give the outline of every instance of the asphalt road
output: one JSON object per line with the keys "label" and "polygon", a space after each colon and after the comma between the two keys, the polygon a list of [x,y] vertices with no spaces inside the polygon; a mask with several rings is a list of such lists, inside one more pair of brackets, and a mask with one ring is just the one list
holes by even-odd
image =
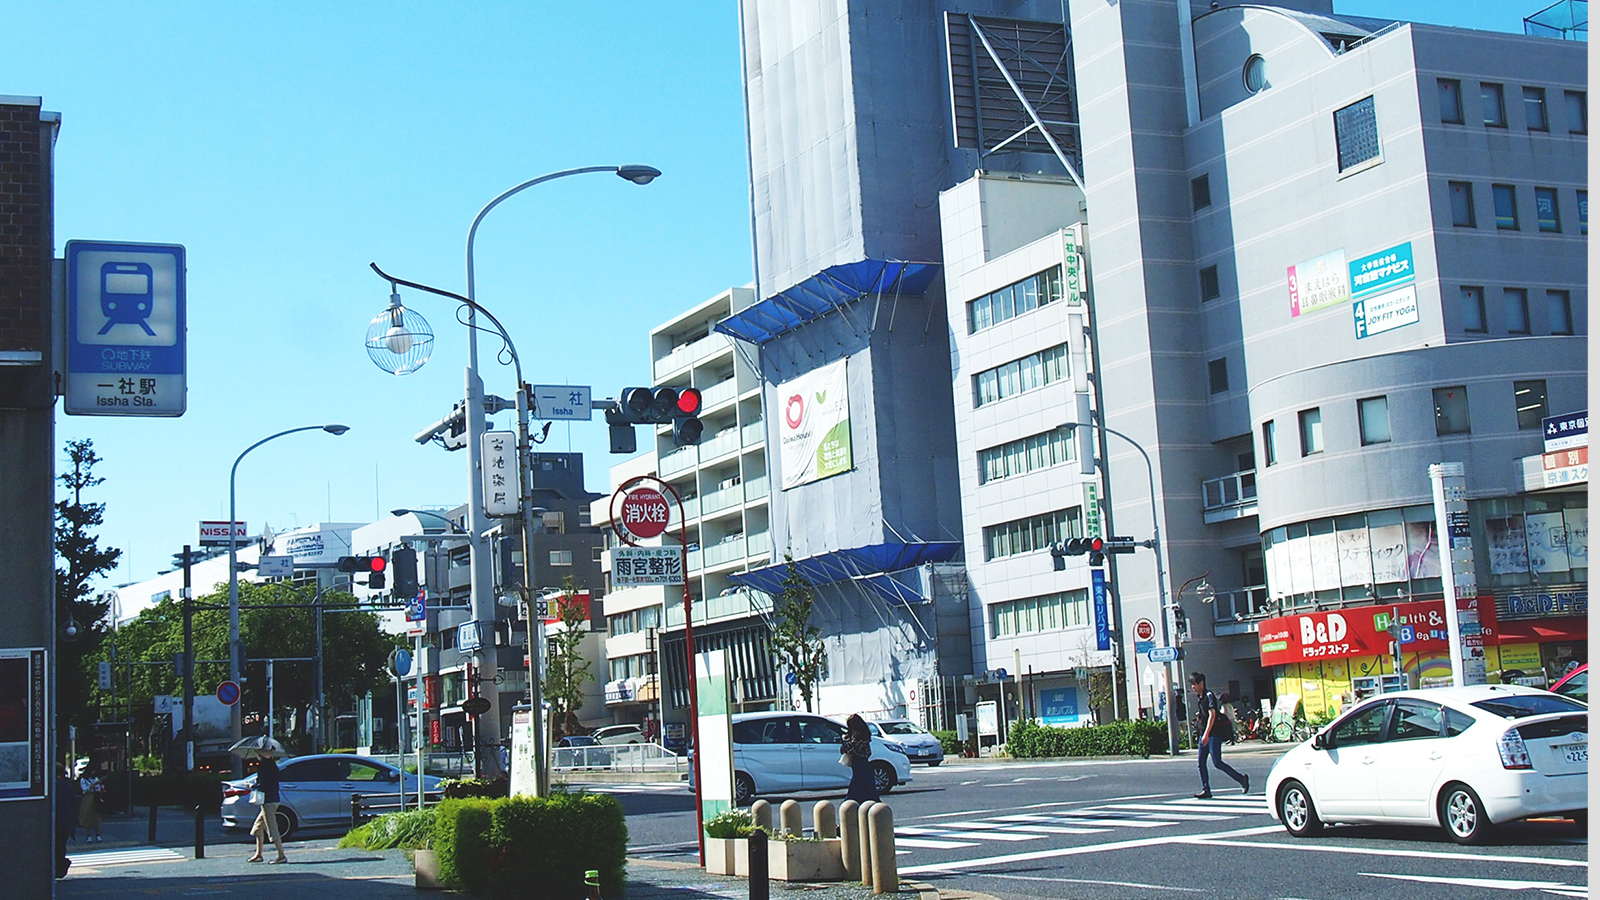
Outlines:
{"label": "asphalt road", "polygon": [[[891,793],[901,874],[945,888],[985,892],[1009,900],[1040,898],[1119,900],[1160,895],[1306,899],[1405,896],[1410,900],[1455,900],[1519,889],[1540,896],[1587,896],[1587,839],[1570,821],[1550,820],[1509,825],[1486,847],[1459,847],[1437,829],[1339,826],[1314,839],[1294,839],[1271,817],[1260,786],[1282,748],[1268,746],[1224,754],[1231,764],[1253,778],[1252,793],[1246,796],[1225,776],[1212,772],[1213,800],[1194,800],[1198,779],[1194,758],[1071,762],[952,762],[938,768],[915,767],[914,782]],[[630,856],[692,859],[695,827],[692,799],[686,785],[597,786],[593,789],[616,793],[629,813]],[[806,810],[818,799],[841,799],[837,794],[797,795]]]}

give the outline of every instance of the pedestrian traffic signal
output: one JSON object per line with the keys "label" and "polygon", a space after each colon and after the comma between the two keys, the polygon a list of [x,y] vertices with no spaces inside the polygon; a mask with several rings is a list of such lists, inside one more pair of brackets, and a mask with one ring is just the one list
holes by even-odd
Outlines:
{"label": "pedestrian traffic signal", "polygon": [[355,575],[364,573],[368,575],[366,586],[372,589],[382,589],[386,585],[385,572],[388,563],[383,556],[347,556],[339,558],[337,565],[338,571]]}
{"label": "pedestrian traffic signal", "polygon": [[406,547],[394,551],[391,555],[391,563],[394,583],[393,594],[395,598],[408,600],[417,596],[419,590],[418,559],[416,550]]}

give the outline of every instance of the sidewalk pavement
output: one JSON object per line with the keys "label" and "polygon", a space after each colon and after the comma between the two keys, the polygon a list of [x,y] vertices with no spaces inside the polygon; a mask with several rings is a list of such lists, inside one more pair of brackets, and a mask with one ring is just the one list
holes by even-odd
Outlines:
{"label": "sidewalk pavement", "polygon": [[[216,816],[207,817],[207,841],[202,859],[195,859],[193,817],[176,808],[159,809],[156,842],[149,844],[147,811],[107,816],[103,823],[104,842],[70,841],[67,852],[74,862],[66,878],[55,883],[59,900],[107,900],[137,895],[182,894],[220,895],[239,900],[280,900],[292,894],[297,900],[388,900],[426,896],[416,891],[411,863],[401,851],[370,851],[337,848],[338,837],[296,839],[285,843],[289,864],[279,865],[246,862],[254,850],[254,841],[240,831],[220,836]],[[743,900],[749,896],[748,879],[711,875],[690,863],[629,859],[627,870],[627,899],[636,900]],[[799,884],[771,881],[770,895],[815,900],[868,900],[875,896],[909,900],[940,900],[940,892],[926,886],[903,882],[899,893],[878,895],[856,883]]]}

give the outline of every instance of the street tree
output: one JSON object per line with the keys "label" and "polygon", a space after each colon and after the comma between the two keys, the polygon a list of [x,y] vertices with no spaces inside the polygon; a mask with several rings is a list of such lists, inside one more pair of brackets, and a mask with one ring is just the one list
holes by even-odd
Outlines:
{"label": "street tree", "polygon": [[779,593],[774,599],[772,634],[772,645],[780,660],[794,676],[806,710],[813,711],[814,686],[826,675],[826,650],[819,628],[811,622],[816,597],[813,587],[800,571],[792,556],[785,553],[786,570]]}
{"label": "street tree", "polygon": [[73,637],[58,642],[56,694],[57,726],[63,734],[67,725],[85,726],[97,718],[88,701],[97,682],[97,666],[91,667],[86,661],[96,658],[109,628],[110,593],[94,594],[90,582],[115,566],[122,550],[101,546],[96,531],[103,522],[105,504],[86,502],[85,492],[102,484],[104,479],[94,475],[94,466],[103,460],[94,452],[92,439],[68,440],[65,447],[71,468],[56,477],[67,494],[55,503],[55,594],[57,629],[73,628]]}
{"label": "street tree", "polygon": [[586,685],[593,679],[592,662],[582,652],[582,643],[589,634],[588,621],[590,613],[587,606],[578,600],[578,590],[573,579],[569,576],[564,579],[562,592],[555,600],[558,620],[563,627],[549,638],[550,653],[544,685],[544,697],[551,704],[553,726],[556,738],[578,732],[581,728],[576,712],[583,707]]}

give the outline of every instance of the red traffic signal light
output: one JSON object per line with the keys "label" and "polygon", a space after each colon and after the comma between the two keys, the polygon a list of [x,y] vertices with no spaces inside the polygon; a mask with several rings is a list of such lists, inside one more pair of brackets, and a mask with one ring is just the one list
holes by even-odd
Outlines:
{"label": "red traffic signal light", "polygon": [[676,400],[677,416],[694,416],[698,414],[702,405],[702,398],[701,393],[697,388],[689,387],[679,391]]}

